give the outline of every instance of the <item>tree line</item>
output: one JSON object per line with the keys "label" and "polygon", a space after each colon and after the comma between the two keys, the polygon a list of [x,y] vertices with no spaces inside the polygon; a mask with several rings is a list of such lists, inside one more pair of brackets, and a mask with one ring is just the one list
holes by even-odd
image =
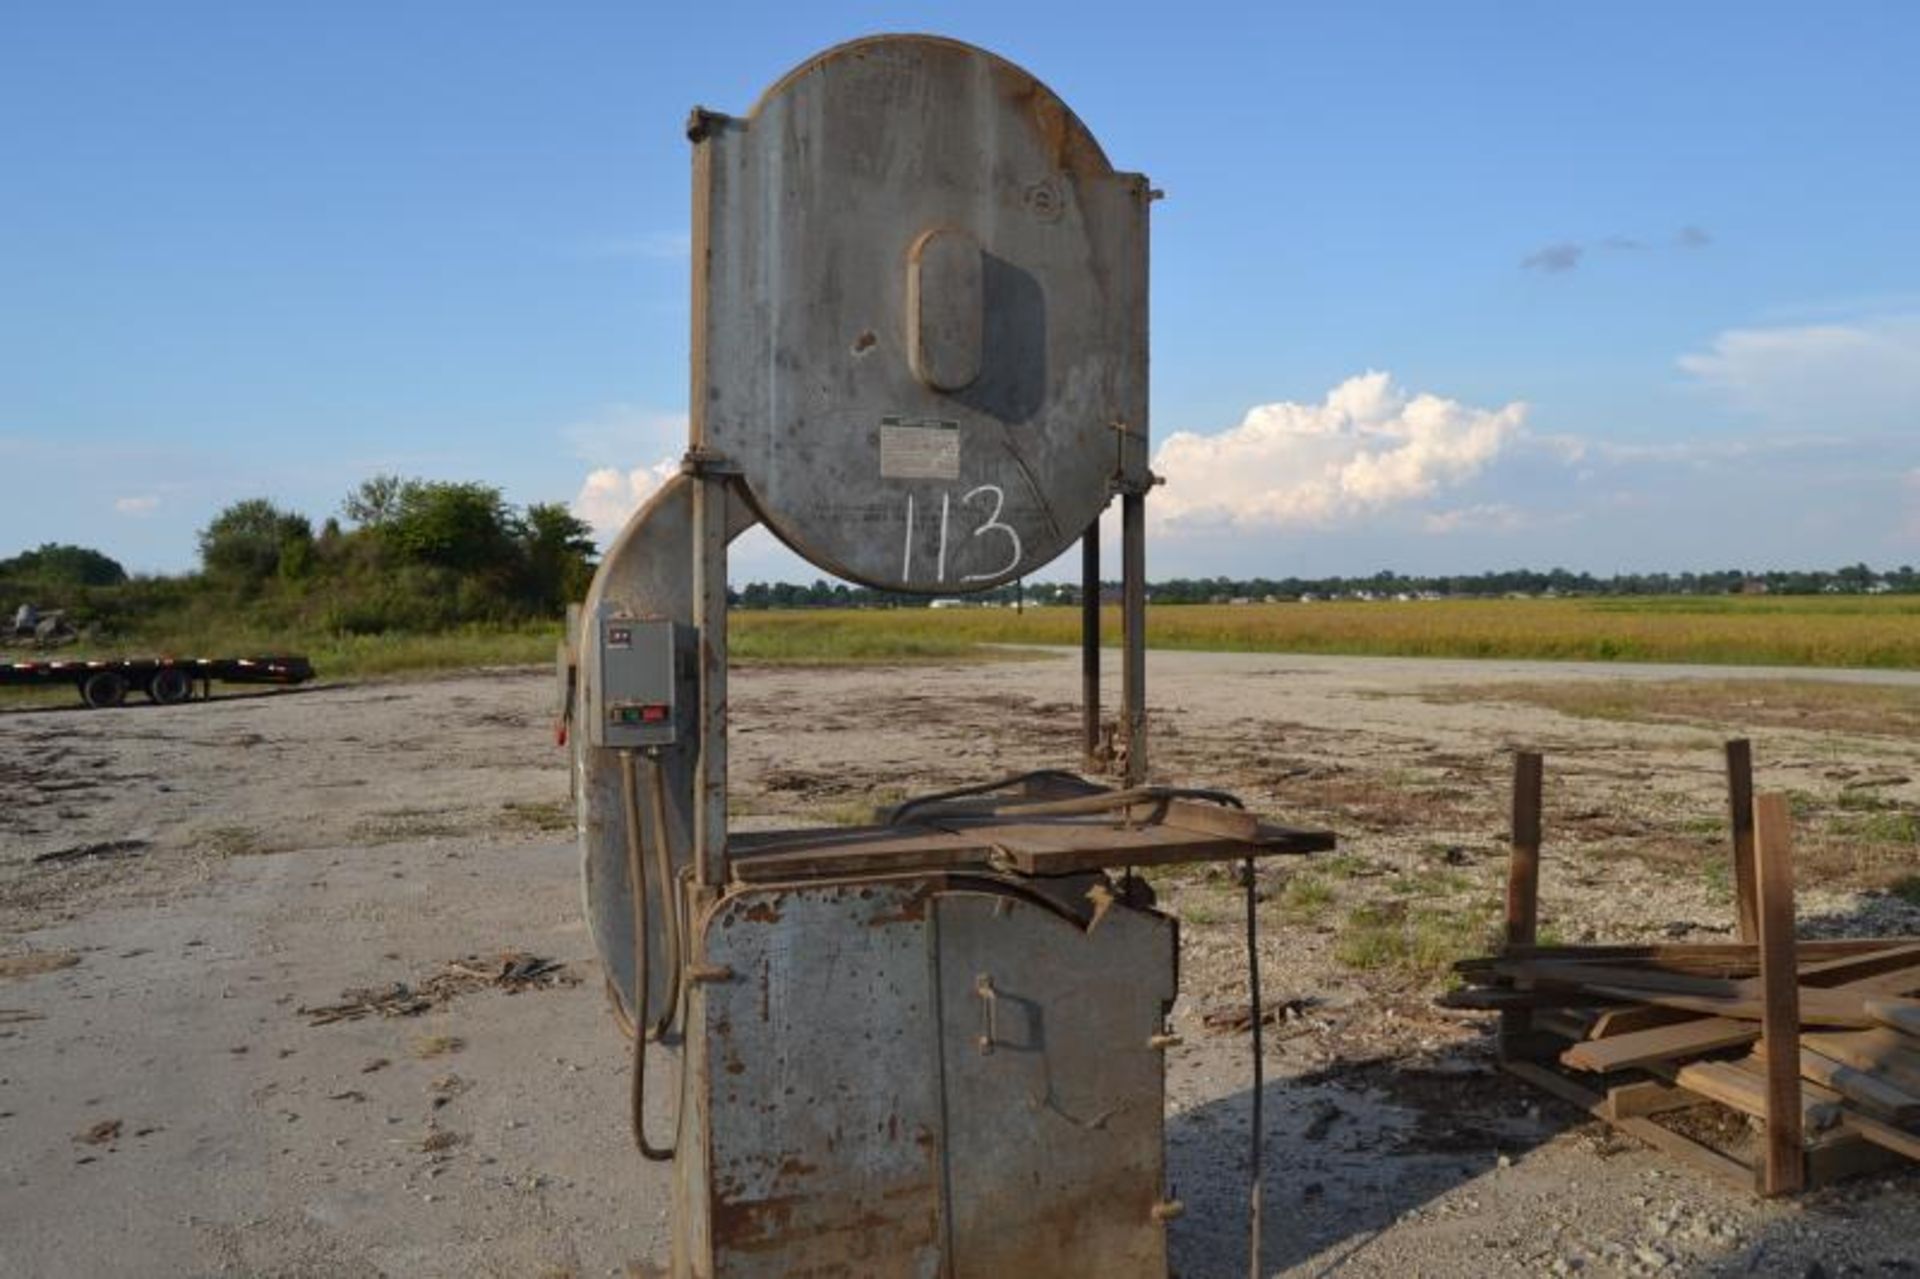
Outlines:
{"label": "tree line", "polygon": [[[223,509],[198,533],[199,571],[175,576],[129,577],[123,566],[95,548],[49,543],[0,561],[0,606],[10,609],[21,602],[70,610],[79,622],[110,631],[143,629],[156,620],[220,624],[239,620],[265,629],[357,634],[440,631],[464,625],[509,625],[555,618],[584,596],[596,564],[590,529],[561,503],[510,504],[496,486],[379,475],[360,483],[320,525],[263,497],[239,501]],[[1156,604],[1397,597],[1485,598],[1510,595],[1621,596],[1920,593],[1920,572],[1908,565],[1880,571],[1860,563],[1829,570],[1753,570],[1597,575],[1560,568],[1417,576],[1385,570],[1361,577],[1176,577],[1149,583],[1148,596]],[[729,591],[730,603],[748,609],[928,607],[934,599],[818,579],[809,584],[755,582]],[[968,597],[966,602],[1006,606],[1077,604],[1077,582],[1016,582]],[[1119,582],[1105,582],[1102,597],[1118,598]]]}
{"label": "tree line", "polygon": [[[1164,579],[1148,583],[1147,594],[1156,605],[1401,597],[1484,598],[1510,596],[1670,596],[1763,593],[1786,595],[1920,593],[1920,574],[1911,566],[1876,571],[1863,563],[1830,570],[1725,570],[1698,572],[1597,575],[1558,568],[1543,570],[1521,569],[1458,575],[1407,575],[1385,570],[1365,576],[1254,578],[1209,577]],[[934,600],[817,579],[810,585],[756,582],[729,593],[734,604],[753,609],[840,607],[927,607]],[[1077,582],[1014,583],[969,597],[969,602],[997,605],[1078,603],[1082,589]],[[1102,582],[1102,597],[1117,598],[1120,582]]]}
{"label": "tree line", "polygon": [[331,633],[435,632],[466,625],[507,625],[560,617],[568,603],[584,596],[596,563],[590,528],[559,502],[513,506],[493,485],[380,476],[362,482],[316,530],[308,517],[262,497],[238,501],[221,510],[198,534],[199,571],[175,576],[130,577],[119,563],[94,549],[50,543],[0,562],[0,602],[70,610],[80,622],[107,633],[234,623],[267,630],[319,630]]}

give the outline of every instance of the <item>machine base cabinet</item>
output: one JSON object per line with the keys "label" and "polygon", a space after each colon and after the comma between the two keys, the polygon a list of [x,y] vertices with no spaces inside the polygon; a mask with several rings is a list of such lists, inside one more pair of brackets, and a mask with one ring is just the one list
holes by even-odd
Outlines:
{"label": "machine base cabinet", "polygon": [[1165,1276],[1163,1023],[1175,993],[1176,927],[1166,915],[1077,896],[1089,882],[1040,884],[1015,876],[947,874],[744,887],[726,894],[701,921],[695,952],[705,977],[689,994],[680,1159],[676,1187],[676,1276],[723,1279],[770,1276],[918,1276],[969,1279]]}

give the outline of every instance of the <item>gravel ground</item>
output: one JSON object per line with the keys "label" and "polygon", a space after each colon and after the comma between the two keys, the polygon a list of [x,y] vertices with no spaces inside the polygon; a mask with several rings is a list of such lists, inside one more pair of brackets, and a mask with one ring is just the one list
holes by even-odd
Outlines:
{"label": "gravel ground", "polygon": [[[180,707],[0,714],[0,1274],[623,1275],[665,1259],[667,1177],[632,1154],[624,1126],[626,1050],[608,1016],[580,911],[562,755],[548,744],[546,674],[515,670],[224,699]],[[1461,691],[1505,682],[1721,679],[1778,672],[1157,653],[1150,660],[1157,776],[1232,789],[1272,816],[1336,827],[1342,853],[1262,871],[1263,984],[1284,1015],[1268,1032],[1265,1269],[1293,1275],[1892,1274],[1920,1272],[1920,1175],[1881,1173],[1780,1205],[1722,1188],[1490,1070],[1485,1018],[1434,1010],[1435,976],[1405,963],[1356,964],[1354,919],[1424,912],[1477,936],[1500,900],[1507,752],[1522,745],[1548,753],[1544,923],[1567,939],[1725,938],[1730,909],[1717,858],[1722,726],[1587,719]],[[734,680],[735,821],[743,826],[843,820],[874,801],[1077,758],[1077,664],[1055,655],[1040,660],[880,671],[744,669]],[[1238,891],[1223,877],[1196,870],[1158,879],[1161,902],[1183,918],[1181,1045],[1170,1054],[1170,1164],[1187,1215],[1172,1225],[1176,1272],[1189,1278],[1245,1274],[1248,1036],[1208,1024],[1244,1005]],[[1761,788],[1795,792],[1810,830],[1800,912],[1808,932],[1920,931],[1920,912],[1882,891],[1889,855],[1850,858],[1846,821],[1920,806],[1920,745],[1907,738],[1771,727],[1754,733]],[[577,985],[459,994],[417,1017],[313,1023],[298,1010],[511,949],[566,961]]]}

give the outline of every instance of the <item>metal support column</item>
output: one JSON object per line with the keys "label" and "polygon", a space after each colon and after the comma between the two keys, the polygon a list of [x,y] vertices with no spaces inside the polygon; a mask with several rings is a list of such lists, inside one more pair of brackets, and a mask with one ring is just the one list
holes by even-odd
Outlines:
{"label": "metal support column", "polygon": [[1088,527],[1082,538],[1082,602],[1083,753],[1086,767],[1090,772],[1098,768],[1102,732],[1100,696],[1100,644],[1101,636],[1100,537],[1098,518]]}
{"label": "metal support column", "polygon": [[723,884],[726,878],[727,714],[727,489],[724,477],[705,473],[699,476],[692,495],[693,547],[693,618],[698,636],[699,669],[698,699],[699,735],[693,815],[694,866],[696,882],[709,888]]}
{"label": "metal support column", "polygon": [[1145,546],[1144,491],[1129,491],[1122,493],[1122,604],[1123,660],[1122,703],[1126,753],[1124,780],[1128,786],[1141,785],[1147,777],[1145,674]]}

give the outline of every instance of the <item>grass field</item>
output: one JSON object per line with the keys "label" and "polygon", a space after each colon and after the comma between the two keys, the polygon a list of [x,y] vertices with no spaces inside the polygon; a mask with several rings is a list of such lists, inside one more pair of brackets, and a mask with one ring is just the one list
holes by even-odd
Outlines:
{"label": "grass field", "polygon": [[[1336,602],[1149,607],[1147,640],[1154,648],[1232,651],[1920,669],[1920,596],[1840,597],[1694,597]],[[1007,609],[741,612],[734,615],[734,654],[750,660],[789,661],[889,660],[966,655],[970,645],[1001,643],[1068,644],[1078,642],[1079,610],[1054,607],[1014,612]],[[1118,610],[1105,610],[1105,641],[1118,642]]]}
{"label": "grass field", "polygon": [[[1149,607],[1148,640],[1153,648],[1197,650],[1920,669],[1920,596],[1875,597],[1739,597],[1299,603]],[[735,611],[730,646],[735,661],[780,664],[913,663],[1007,658],[989,644],[1077,644],[1080,618],[1076,608],[1048,607],[1017,613],[1008,609]],[[306,653],[325,679],[358,678],[418,671],[549,662],[561,631],[554,625],[509,629],[472,628],[430,635],[306,635],[264,632],[135,635],[111,646],[61,649],[62,657],[135,654],[226,655],[275,651]],[[1107,644],[1119,641],[1119,611],[1109,608],[1102,623]],[[8,661],[31,656],[12,650]]]}

